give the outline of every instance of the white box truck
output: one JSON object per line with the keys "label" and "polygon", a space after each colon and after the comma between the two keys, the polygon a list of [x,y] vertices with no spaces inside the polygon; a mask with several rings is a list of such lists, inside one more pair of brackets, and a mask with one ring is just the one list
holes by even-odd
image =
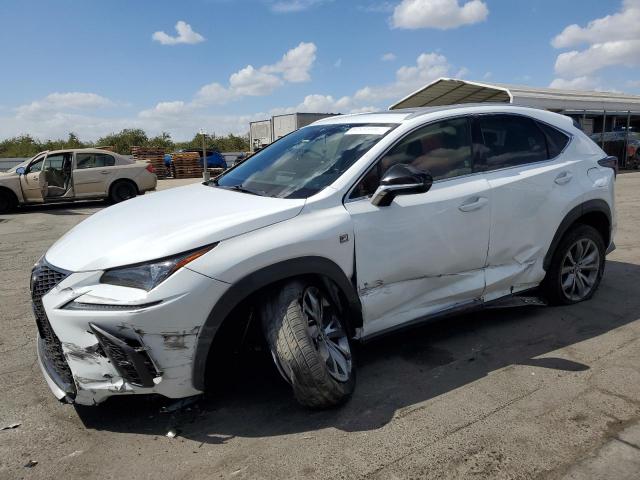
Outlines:
{"label": "white box truck", "polygon": [[320,119],[337,115],[332,113],[293,113],[289,114],[272,116],[273,140],[274,141],[298,129],[308,125]]}

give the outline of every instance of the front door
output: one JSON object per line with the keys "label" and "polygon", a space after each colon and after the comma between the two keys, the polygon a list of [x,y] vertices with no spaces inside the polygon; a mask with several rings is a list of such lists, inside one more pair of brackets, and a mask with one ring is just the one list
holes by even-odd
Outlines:
{"label": "front door", "polygon": [[[345,206],[354,221],[355,253],[358,288],[364,311],[364,336],[385,331],[422,317],[479,299],[484,289],[484,270],[489,241],[490,219],[489,184],[482,175],[472,175],[472,154],[470,124],[467,118],[457,118],[430,124],[411,133],[390,150],[358,184]],[[399,196],[387,207],[375,207],[369,199],[385,170],[395,163],[405,163],[431,172],[435,181],[430,192]]]}
{"label": "front door", "polygon": [[20,176],[21,187],[24,199],[26,203],[41,203],[44,201],[46,182],[45,176],[42,171],[46,155],[43,154],[30,163],[26,168],[24,174]]}

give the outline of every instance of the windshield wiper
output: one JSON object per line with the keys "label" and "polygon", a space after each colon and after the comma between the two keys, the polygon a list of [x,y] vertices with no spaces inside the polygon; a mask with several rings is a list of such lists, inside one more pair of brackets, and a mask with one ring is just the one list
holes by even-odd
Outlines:
{"label": "windshield wiper", "polygon": [[242,184],[240,184],[229,186],[223,186],[216,183],[213,184],[219,188],[221,188],[235,191],[254,195],[259,196],[265,196],[265,193],[263,192],[256,191],[245,188]]}

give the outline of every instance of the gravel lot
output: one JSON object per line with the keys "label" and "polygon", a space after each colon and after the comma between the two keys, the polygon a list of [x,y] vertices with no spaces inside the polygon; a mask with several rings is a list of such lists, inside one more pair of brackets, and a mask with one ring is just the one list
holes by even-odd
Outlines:
{"label": "gravel lot", "polygon": [[[96,408],[76,408],[58,403],[48,390],[36,362],[35,345],[36,326],[31,312],[28,283],[31,264],[63,233],[105,205],[101,203],[34,207],[0,218],[0,428],[18,422],[19,427],[0,431],[0,478],[302,478],[638,478],[640,468],[640,172],[619,175],[617,250],[610,255],[601,289],[592,301],[571,307],[498,310],[456,317],[360,347],[358,386],[354,398],[341,409],[314,413],[299,408],[266,361],[245,373],[240,382],[227,386],[188,410],[168,414],[159,412],[163,403],[140,398],[116,399]],[[161,181],[160,189],[177,185],[177,181]],[[180,433],[173,439],[164,436],[172,427]]]}

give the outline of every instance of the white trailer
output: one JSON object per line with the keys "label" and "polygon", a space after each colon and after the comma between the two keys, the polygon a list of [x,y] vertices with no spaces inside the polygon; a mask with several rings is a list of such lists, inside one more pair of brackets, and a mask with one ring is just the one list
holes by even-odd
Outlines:
{"label": "white trailer", "polygon": [[250,147],[252,152],[260,149],[268,145],[273,141],[272,120],[261,120],[261,121],[250,122]]}
{"label": "white trailer", "polygon": [[273,140],[274,141],[298,129],[308,125],[320,119],[337,115],[332,113],[293,113],[289,114],[272,116]]}

